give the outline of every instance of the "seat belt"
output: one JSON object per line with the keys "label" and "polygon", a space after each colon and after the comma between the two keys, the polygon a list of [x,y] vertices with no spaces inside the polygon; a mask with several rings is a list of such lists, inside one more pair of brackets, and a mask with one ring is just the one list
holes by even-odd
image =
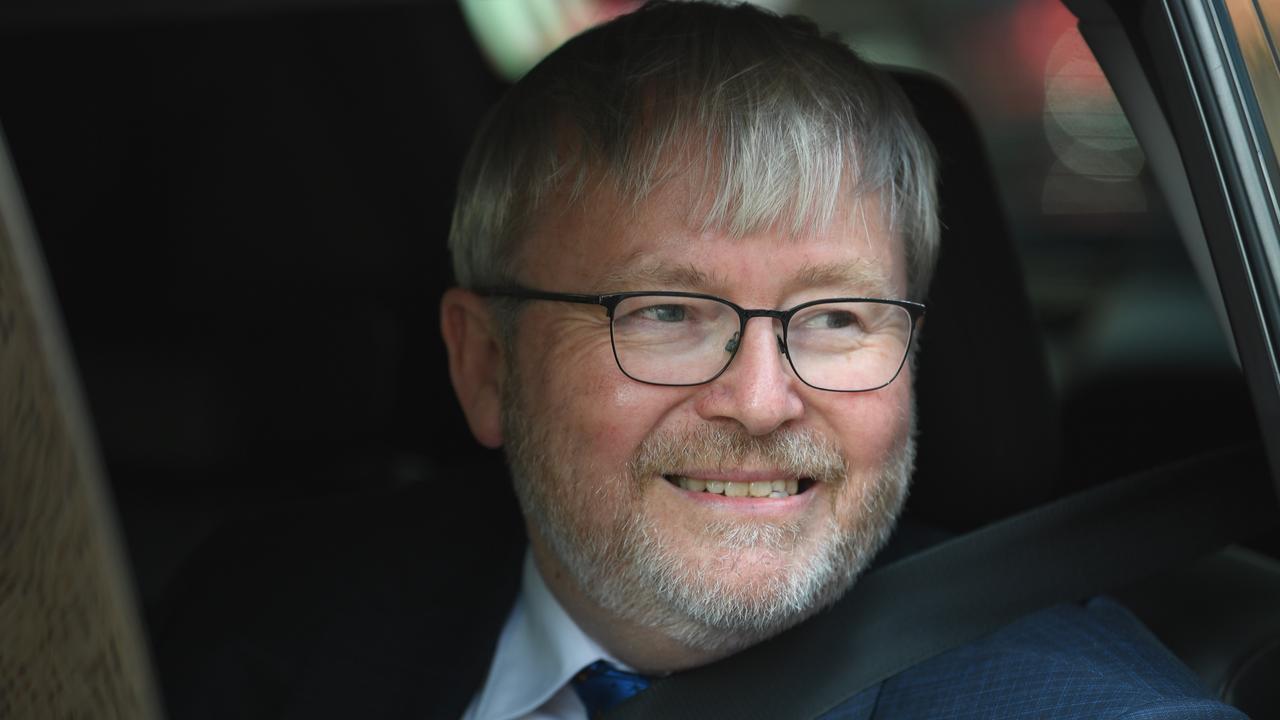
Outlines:
{"label": "seat belt", "polygon": [[1280,524],[1276,498],[1261,449],[1254,447],[1213,453],[1122,479],[1060,499],[947,541],[866,574],[839,603],[789,631],[716,663],[671,675],[605,714],[609,720],[725,717],[767,720],[818,717],[852,696],[930,658],[983,637],[1029,613],[1061,603],[1074,602],[1140,580]]}

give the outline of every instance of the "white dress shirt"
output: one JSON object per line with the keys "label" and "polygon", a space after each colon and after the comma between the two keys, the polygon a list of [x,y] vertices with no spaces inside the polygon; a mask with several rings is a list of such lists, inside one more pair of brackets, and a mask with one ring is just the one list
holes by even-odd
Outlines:
{"label": "white dress shirt", "polygon": [[587,720],[586,709],[568,682],[580,669],[602,658],[622,669],[630,670],[584,633],[565,611],[545,584],[530,553],[526,551],[520,592],[502,631],[486,680],[463,716],[463,720]]}

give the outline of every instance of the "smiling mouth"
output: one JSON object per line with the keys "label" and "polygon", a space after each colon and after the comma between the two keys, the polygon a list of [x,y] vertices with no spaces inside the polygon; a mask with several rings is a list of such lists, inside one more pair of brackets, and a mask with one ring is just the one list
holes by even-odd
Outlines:
{"label": "smiling mouth", "polygon": [[746,482],[737,482],[713,480],[705,480],[678,475],[664,475],[664,479],[683,490],[723,495],[727,497],[776,498],[785,498],[805,492],[815,483],[809,478],[782,480]]}

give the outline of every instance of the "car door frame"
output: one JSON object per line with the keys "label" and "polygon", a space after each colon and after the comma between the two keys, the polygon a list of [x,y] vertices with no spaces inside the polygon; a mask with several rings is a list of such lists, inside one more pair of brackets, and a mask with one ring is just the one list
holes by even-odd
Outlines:
{"label": "car door frame", "polygon": [[[1280,128],[1280,107],[1262,108],[1255,90],[1255,80],[1280,87],[1280,72],[1273,61],[1268,68],[1262,60],[1274,59],[1274,54],[1248,56],[1242,51],[1235,23],[1248,22],[1252,0],[1152,0],[1135,6],[1113,1],[1109,7],[1124,28],[1171,131],[1198,214],[1243,373],[1248,384],[1275,485],[1280,490],[1280,206],[1275,189],[1280,177],[1280,169],[1267,127],[1270,115],[1272,129]],[[1081,17],[1098,14],[1092,2],[1072,3]],[[1254,35],[1271,39],[1263,27],[1248,30]]]}

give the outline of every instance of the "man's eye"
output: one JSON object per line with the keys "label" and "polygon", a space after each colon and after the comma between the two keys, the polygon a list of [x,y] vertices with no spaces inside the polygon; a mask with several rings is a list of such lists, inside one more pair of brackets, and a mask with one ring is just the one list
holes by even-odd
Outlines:
{"label": "man's eye", "polygon": [[832,310],[813,314],[803,319],[803,327],[810,330],[844,329],[848,328],[857,329],[861,326],[860,319],[853,313],[848,311]]}
{"label": "man's eye", "polygon": [[685,306],[672,304],[645,306],[634,314],[641,318],[667,323],[683,322],[689,318],[688,310]]}

